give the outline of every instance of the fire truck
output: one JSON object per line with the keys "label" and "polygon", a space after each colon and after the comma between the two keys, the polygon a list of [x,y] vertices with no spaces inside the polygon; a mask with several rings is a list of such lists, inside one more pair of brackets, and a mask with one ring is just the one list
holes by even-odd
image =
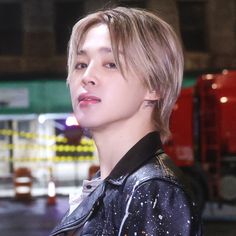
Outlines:
{"label": "fire truck", "polygon": [[205,74],[199,77],[193,87],[183,89],[174,107],[171,117],[170,126],[171,124],[172,137],[165,146],[165,150],[173,159],[177,165],[181,167],[188,176],[197,196],[198,200],[202,208],[207,199],[212,200],[232,202],[236,201],[236,71],[223,70],[222,73],[214,74]]}

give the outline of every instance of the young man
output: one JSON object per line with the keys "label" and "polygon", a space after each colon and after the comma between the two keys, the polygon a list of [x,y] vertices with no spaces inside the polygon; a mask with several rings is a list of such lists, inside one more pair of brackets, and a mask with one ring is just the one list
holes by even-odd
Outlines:
{"label": "young man", "polygon": [[183,67],[183,58],[180,44],[174,32],[168,24],[152,13],[142,10],[118,7],[113,9],[101,11],[91,14],[81,20],[74,26],[69,45],[68,72],[68,82],[70,89],[74,113],[80,125],[90,130],[98,150],[100,165],[100,170],[92,181],[85,181],[82,195],[72,201],[70,209],[62,221],[54,230],[51,235],[107,235],[138,236],[174,235],[191,236],[201,235],[200,219],[197,212],[197,207],[181,173],[162,150],[161,140],[165,141],[169,134],[169,117],[181,87]]}

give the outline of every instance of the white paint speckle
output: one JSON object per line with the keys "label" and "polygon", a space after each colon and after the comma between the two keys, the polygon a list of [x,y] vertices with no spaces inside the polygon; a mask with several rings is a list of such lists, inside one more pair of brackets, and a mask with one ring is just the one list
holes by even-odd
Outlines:
{"label": "white paint speckle", "polygon": [[156,198],[153,205],[153,209],[154,209],[157,203],[157,199]]}

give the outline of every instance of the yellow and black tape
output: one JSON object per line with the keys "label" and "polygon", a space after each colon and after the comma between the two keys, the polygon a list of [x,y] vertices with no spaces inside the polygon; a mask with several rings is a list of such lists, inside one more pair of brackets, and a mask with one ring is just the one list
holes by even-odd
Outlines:
{"label": "yellow and black tape", "polygon": [[49,162],[47,161],[56,162],[79,162],[92,161],[96,160],[96,157],[92,155],[83,155],[81,156],[62,156],[44,157],[23,157],[19,158],[7,157],[0,157],[0,162],[11,162],[15,163],[28,162],[26,163],[35,162]]}
{"label": "yellow and black tape", "polygon": [[1,151],[2,150],[24,150],[45,151],[52,150],[50,151],[61,152],[94,152],[96,149],[94,145],[53,145],[47,146],[49,145],[34,144],[30,144],[30,143],[28,144],[0,144]]}
{"label": "yellow and black tape", "polygon": [[38,139],[49,140],[54,141],[60,143],[67,143],[68,141],[66,137],[59,136],[53,135],[49,135],[41,134],[30,132],[25,132],[21,131],[19,132],[14,130],[8,129],[0,129],[0,135],[5,136],[18,136],[27,139]]}

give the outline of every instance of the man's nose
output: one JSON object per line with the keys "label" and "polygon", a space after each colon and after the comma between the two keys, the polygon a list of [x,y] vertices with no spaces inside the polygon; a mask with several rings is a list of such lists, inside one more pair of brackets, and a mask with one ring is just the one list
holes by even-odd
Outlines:
{"label": "man's nose", "polygon": [[97,83],[97,76],[95,66],[94,64],[90,64],[86,69],[83,75],[82,80],[82,85],[85,86],[92,86],[90,85],[95,86]]}

